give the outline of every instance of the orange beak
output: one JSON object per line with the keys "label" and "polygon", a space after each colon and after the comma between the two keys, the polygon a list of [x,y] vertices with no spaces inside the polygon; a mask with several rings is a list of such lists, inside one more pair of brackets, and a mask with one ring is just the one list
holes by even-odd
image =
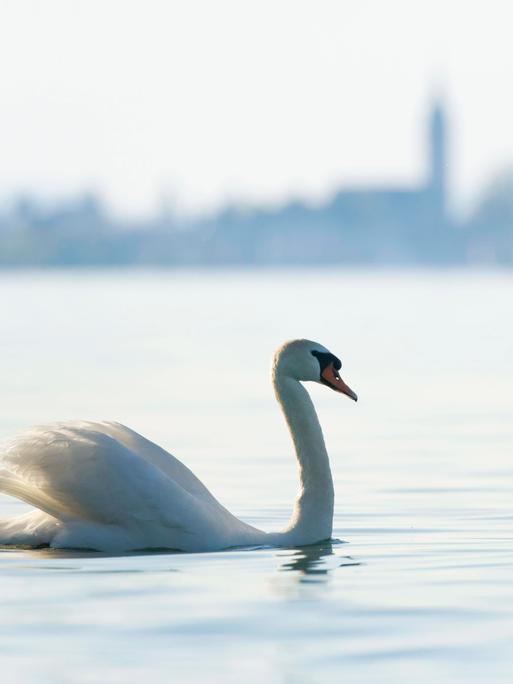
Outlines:
{"label": "orange beak", "polygon": [[355,401],[358,399],[357,394],[343,381],[338,372],[334,367],[333,364],[329,364],[322,373],[322,378],[324,383],[333,389],[348,396]]}

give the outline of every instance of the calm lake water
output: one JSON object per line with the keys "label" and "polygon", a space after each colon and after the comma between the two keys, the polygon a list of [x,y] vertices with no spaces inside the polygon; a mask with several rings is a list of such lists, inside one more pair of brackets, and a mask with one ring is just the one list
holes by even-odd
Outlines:
{"label": "calm lake water", "polygon": [[[195,471],[228,508],[251,523],[272,531],[286,524],[296,490],[296,470],[289,438],[271,390],[268,365],[274,348],[290,337],[308,337],[322,343],[343,359],[342,377],[360,394],[358,405],[320,386],[310,388],[324,429],[336,482],[335,542],[301,549],[247,549],[205,554],[141,554],[116,557],[48,551],[0,550],[0,653],[2,682],[100,683],[135,682],[310,684],[321,682],[512,682],[513,678],[513,274],[461,272],[380,273],[319,271],[206,272],[7,273],[0,276],[0,372],[3,401],[0,416],[0,439],[33,424],[69,418],[111,419],[126,423],[171,451]],[[22,513],[29,507],[2,495],[0,516]]]}

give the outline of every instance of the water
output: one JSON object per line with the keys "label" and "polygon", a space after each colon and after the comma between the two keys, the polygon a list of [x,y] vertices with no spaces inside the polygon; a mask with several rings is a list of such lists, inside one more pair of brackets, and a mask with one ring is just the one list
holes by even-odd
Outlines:
{"label": "water", "polygon": [[[329,446],[337,497],[333,543],[302,549],[248,549],[206,554],[137,554],[113,557],[88,553],[10,550],[0,551],[0,646],[2,681],[67,683],[154,682],[199,682],[311,684],[321,682],[510,682],[513,665],[513,326],[513,275],[505,273],[439,272],[387,273],[304,271],[254,273],[8,273],[0,276],[0,371],[2,394],[1,439],[31,424],[67,418],[115,419],[134,427],[185,461],[237,515],[264,529],[280,529],[290,513],[296,485],[296,474],[288,436],[269,387],[269,360],[274,348],[286,338],[307,336],[324,344],[343,359],[343,377],[360,394],[358,405],[320,386],[311,388]],[[27,511],[25,505],[2,496],[0,515]]]}

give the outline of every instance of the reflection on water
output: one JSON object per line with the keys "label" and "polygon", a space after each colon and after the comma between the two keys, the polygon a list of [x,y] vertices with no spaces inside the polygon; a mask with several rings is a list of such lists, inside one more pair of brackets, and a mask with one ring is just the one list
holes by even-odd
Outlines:
{"label": "reflection on water", "polygon": [[295,572],[299,574],[299,582],[320,581],[325,581],[329,573],[340,567],[348,567],[361,565],[350,556],[340,556],[335,554],[333,548],[333,543],[330,541],[326,541],[319,544],[305,546],[293,549],[286,553],[279,553],[279,558],[287,558],[286,562],[282,562],[280,566],[281,571]]}
{"label": "reflection on water", "polygon": [[59,559],[82,558],[86,559],[103,558],[112,558],[150,556],[162,554],[165,555],[174,555],[182,552],[163,549],[153,549],[115,552],[103,551],[99,551],[92,549],[76,549],[72,548],[58,549],[51,548],[47,545],[39,547],[31,547],[23,545],[9,546],[0,546],[0,554],[8,554],[27,558],[42,559]]}
{"label": "reflection on water", "polygon": [[[181,458],[236,515],[269,532],[285,526],[297,491],[296,472],[288,436],[272,396],[268,365],[273,349],[285,339],[302,336],[318,339],[343,359],[346,378],[361,397],[356,406],[321,387],[310,388],[326,434],[336,492],[334,536],[345,540],[292,549],[233,549],[213,554],[139,553],[116,555],[52,550],[0,550],[0,642],[2,682],[96,684],[151,682],[266,684],[337,682],[443,684],[510,684],[513,667],[513,528],[513,410],[511,400],[513,381],[513,277],[507,274],[451,273],[389,273],[267,272],[248,274],[134,273],[0,275],[0,292],[7,292],[0,315],[1,439],[30,424],[69,418],[115,419],[134,427]],[[27,506],[0,496],[0,515],[23,513]]]}

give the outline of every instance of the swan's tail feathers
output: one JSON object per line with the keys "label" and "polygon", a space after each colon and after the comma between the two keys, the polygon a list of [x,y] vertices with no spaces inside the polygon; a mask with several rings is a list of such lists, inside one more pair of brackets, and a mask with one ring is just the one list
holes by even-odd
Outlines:
{"label": "swan's tail feathers", "polygon": [[18,546],[34,548],[39,548],[53,545],[52,541],[61,529],[61,525],[57,520],[50,516],[39,510],[34,510],[23,515],[10,518],[0,519],[0,546]]}
{"label": "swan's tail feathers", "polygon": [[63,507],[55,500],[43,492],[32,485],[18,478],[10,472],[4,469],[0,469],[0,492],[10,495],[27,503],[55,518],[62,520],[64,516]]}

